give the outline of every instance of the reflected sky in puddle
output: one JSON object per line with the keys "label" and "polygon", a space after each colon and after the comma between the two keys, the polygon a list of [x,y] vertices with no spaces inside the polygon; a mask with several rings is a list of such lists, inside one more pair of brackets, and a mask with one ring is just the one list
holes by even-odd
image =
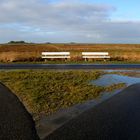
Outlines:
{"label": "reflected sky in puddle", "polygon": [[128,86],[136,83],[140,83],[140,78],[133,77],[120,75],[116,74],[106,74],[104,75],[100,78],[96,80],[90,82],[93,84],[99,86],[111,86],[113,84],[124,83]]}

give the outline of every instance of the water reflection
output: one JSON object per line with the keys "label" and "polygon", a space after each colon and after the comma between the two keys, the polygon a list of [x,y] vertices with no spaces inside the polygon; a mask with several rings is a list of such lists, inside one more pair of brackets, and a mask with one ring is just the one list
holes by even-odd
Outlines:
{"label": "water reflection", "polygon": [[104,75],[100,78],[96,80],[90,82],[93,84],[98,86],[102,86],[106,87],[107,86],[111,86],[113,84],[125,83],[127,86],[137,83],[140,83],[140,78],[133,77],[120,75],[116,74],[106,74]]}

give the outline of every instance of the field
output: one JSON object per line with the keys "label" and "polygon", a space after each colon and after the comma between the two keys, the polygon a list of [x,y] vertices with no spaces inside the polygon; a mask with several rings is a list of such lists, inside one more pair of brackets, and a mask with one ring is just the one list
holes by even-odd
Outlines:
{"label": "field", "polygon": [[[84,62],[81,58],[81,52],[85,51],[89,52],[92,51],[99,52],[106,51],[110,53],[111,58],[109,62],[116,63],[114,62],[127,63],[139,63],[140,61],[140,45],[138,44],[53,44],[47,43],[49,44],[4,44],[0,45],[0,62],[35,62],[50,63],[48,62],[43,62],[43,60],[41,58],[41,52],[46,51],[70,51],[72,56],[71,60],[67,61],[66,63],[74,62],[78,63],[79,62]],[[56,61],[59,63],[61,63],[61,61]],[[64,62],[63,60],[62,63]]]}
{"label": "field", "polygon": [[25,106],[27,109],[33,116],[35,120],[40,116],[44,114],[48,115],[55,112],[60,109],[69,107],[76,104],[85,102],[85,101],[93,99],[99,97],[101,92],[106,91],[111,91],[125,86],[123,83],[112,85],[108,87],[101,87],[93,85],[90,84],[90,81],[98,78],[104,74],[104,72],[100,71],[80,71],[82,70],[76,71],[55,71],[33,70],[18,70],[16,71],[0,71],[0,82],[1,82],[10,88],[18,97]]}

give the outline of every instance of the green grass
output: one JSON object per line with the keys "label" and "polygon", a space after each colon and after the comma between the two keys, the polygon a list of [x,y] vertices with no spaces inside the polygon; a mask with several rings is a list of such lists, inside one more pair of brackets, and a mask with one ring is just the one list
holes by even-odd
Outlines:
{"label": "green grass", "polygon": [[45,113],[47,115],[52,113],[62,108],[66,108],[73,105],[80,103],[99,97],[101,92],[106,91],[111,91],[114,89],[120,88],[124,86],[124,84],[113,85],[109,87],[106,88],[93,85],[89,84],[91,80],[94,80],[98,78],[105,73],[98,71],[61,71],[29,70],[17,70],[15,71],[1,71],[0,74],[0,82],[4,83],[7,86],[15,93],[24,104],[30,113],[35,117]]}
{"label": "green grass", "polygon": [[116,61],[118,60],[114,61],[108,61],[110,60],[104,61],[103,60],[97,61],[83,61],[85,60],[81,61],[74,61],[66,60],[68,61],[60,60],[55,60],[51,61],[45,61],[47,62],[43,61],[38,62],[40,61],[38,61],[34,62],[36,61],[31,62],[27,61],[23,62],[17,62],[19,61],[15,62],[0,62],[0,64],[140,64],[140,61]]}

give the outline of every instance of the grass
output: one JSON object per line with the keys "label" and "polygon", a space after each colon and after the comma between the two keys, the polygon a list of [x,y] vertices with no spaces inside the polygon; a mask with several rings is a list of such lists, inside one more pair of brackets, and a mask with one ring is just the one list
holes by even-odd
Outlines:
{"label": "grass", "polygon": [[25,61],[21,62],[23,61],[8,62],[0,62],[0,64],[140,64],[140,61],[116,61],[118,60],[114,61],[109,61],[111,60],[103,61],[104,60],[96,61],[75,61],[77,60],[73,61],[69,61],[71,60],[66,61],[62,60],[57,60],[53,61]]}
{"label": "grass", "polygon": [[[110,63],[117,63],[117,61],[121,63],[140,63],[140,45],[138,44],[2,44],[4,45],[0,45],[0,61],[3,62],[39,62],[44,63],[41,58],[41,52],[46,51],[67,51],[71,52],[71,56],[72,56],[70,61],[67,61],[67,63],[85,63],[81,58],[81,52],[85,51],[88,52],[93,51],[97,52],[101,52],[105,51],[109,52],[109,53],[111,57]],[[65,63],[64,61],[60,61],[57,63]],[[91,61],[92,63],[96,63],[96,61]],[[48,61],[47,63],[52,63]]]}
{"label": "grass", "polygon": [[[111,60],[103,61],[104,60],[96,61],[78,61],[74,60],[76,61],[54,61],[40,62],[31,62],[34,64],[38,64],[36,63],[41,64],[140,64],[140,61],[116,61],[118,60],[114,61],[109,61]],[[27,63],[32,63],[30,62],[24,62]]]}
{"label": "grass", "polygon": [[113,90],[111,89],[115,90],[120,89],[123,87],[123,88],[127,86],[126,85],[125,83],[117,83],[119,84],[114,84],[108,87],[104,88],[104,91],[109,92]]}
{"label": "grass", "polygon": [[38,117],[42,114],[46,114],[47,115],[57,111],[58,110],[62,108],[66,108],[76,104],[80,103],[99,97],[101,92],[106,91],[112,91],[113,89],[117,89],[122,87],[125,85],[123,84],[114,85],[105,88],[89,84],[91,80],[94,80],[98,78],[102,75],[104,74],[104,72],[98,71],[56,71],[34,70],[18,70],[16,71],[1,71],[0,74],[0,81],[10,88],[19,98],[23,103],[31,114],[32,114],[34,118]]}

